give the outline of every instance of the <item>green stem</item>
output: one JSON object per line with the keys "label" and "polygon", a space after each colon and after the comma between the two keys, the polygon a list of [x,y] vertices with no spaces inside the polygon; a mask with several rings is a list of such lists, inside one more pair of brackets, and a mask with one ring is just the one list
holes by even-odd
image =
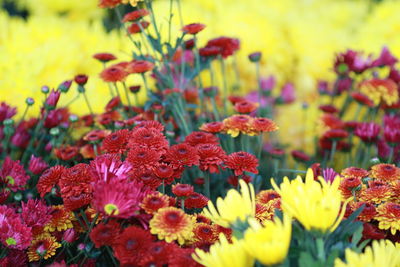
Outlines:
{"label": "green stem", "polygon": [[262,104],[261,106],[262,96],[262,89],[260,79],[261,77],[260,72],[260,63],[258,62],[255,63],[256,67],[256,74],[257,80],[258,96],[258,100],[259,106],[257,112],[258,116],[261,116]]}
{"label": "green stem", "polygon": [[177,0],[178,11],[180,22],[181,27],[185,26],[184,25],[182,13],[181,2],[180,0]]}
{"label": "green stem", "polygon": [[141,74],[143,81],[146,91],[148,97],[152,96],[151,95],[151,92],[147,82],[147,79],[144,73],[141,73]]}
{"label": "green stem", "polygon": [[131,113],[132,106],[131,103],[129,96],[129,92],[127,86],[125,82],[123,82],[123,85],[124,89],[128,104],[129,108],[129,113]]}
{"label": "green stem", "polygon": [[390,151],[388,159],[388,162],[389,164],[392,163],[394,154],[394,147],[390,145]]}
{"label": "green stem", "polygon": [[91,115],[93,116],[94,114],[92,109],[90,103],[86,94],[86,92],[81,93],[83,94],[84,98],[89,110]]}
{"label": "green stem", "polygon": [[205,175],[204,180],[204,193],[206,197],[210,199],[210,174],[208,172],[204,172]]}
{"label": "green stem", "polygon": [[227,115],[227,100],[226,102],[228,95],[228,89],[226,73],[225,63],[222,57],[220,55],[219,58],[221,70],[223,81],[223,89],[224,95],[223,93],[224,111],[225,115]]}
{"label": "green stem", "polygon": [[336,150],[337,145],[337,141],[335,139],[332,143],[331,151],[330,156],[330,160],[329,165],[332,166],[333,166],[334,161],[334,157]]}

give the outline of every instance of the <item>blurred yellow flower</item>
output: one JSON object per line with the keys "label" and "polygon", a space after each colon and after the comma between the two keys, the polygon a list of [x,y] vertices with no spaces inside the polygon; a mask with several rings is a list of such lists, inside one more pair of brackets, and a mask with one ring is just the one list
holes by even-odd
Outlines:
{"label": "blurred yellow flower", "polygon": [[373,267],[379,267],[383,266],[388,267],[395,267],[400,266],[400,248],[397,243],[396,246],[389,240],[383,240],[379,241],[374,241],[371,246],[367,247],[363,253],[359,254],[355,252],[350,249],[346,249],[345,254],[346,261],[344,263],[341,259],[337,258],[334,265],[336,267],[366,267],[364,266]]}
{"label": "blurred yellow flower", "polygon": [[216,206],[209,200],[208,205],[203,211],[204,215],[211,219],[215,223],[225,227],[232,227],[235,223],[240,222],[246,222],[248,218],[255,216],[255,195],[254,188],[252,184],[248,184],[241,179],[239,182],[241,188],[240,193],[236,190],[232,189],[228,191],[226,196],[223,200],[220,196],[216,202]]}
{"label": "blurred yellow flower", "polygon": [[248,253],[261,263],[268,266],[282,263],[286,258],[289,248],[291,240],[291,229],[292,225],[291,218],[284,214],[283,222],[276,216],[273,221],[269,220],[264,221],[262,226],[256,219],[249,220],[250,228],[247,229],[244,236],[244,246]]}
{"label": "blurred yellow flower", "polygon": [[300,176],[290,182],[286,176],[278,188],[277,184],[271,179],[272,186],[282,197],[282,210],[296,219],[303,225],[305,229],[322,233],[331,232],[335,230],[343,218],[347,203],[350,199],[349,198],[341,208],[341,194],[338,188],[341,179],[335,179],[332,183],[326,182],[321,176],[317,182],[314,179],[312,170],[308,169],[304,183]]}
{"label": "blurred yellow flower", "polygon": [[254,260],[247,252],[244,248],[243,241],[239,241],[234,238],[232,243],[229,243],[225,236],[222,233],[219,238],[219,242],[216,243],[211,246],[209,252],[206,252],[200,249],[196,248],[195,252],[192,256],[194,260],[203,265],[207,267],[244,267],[253,266]]}

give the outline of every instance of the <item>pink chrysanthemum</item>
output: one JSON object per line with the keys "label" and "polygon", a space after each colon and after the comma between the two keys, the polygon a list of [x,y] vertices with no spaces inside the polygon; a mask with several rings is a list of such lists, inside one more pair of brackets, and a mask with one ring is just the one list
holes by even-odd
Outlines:
{"label": "pink chrysanthemum", "polygon": [[22,202],[22,208],[21,217],[27,226],[32,227],[32,231],[34,232],[39,231],[51,220],[51,208],[47,206],[45,202],[42,200],[35,200],[31,199],[26,202]]}
{"label": "pink chrysanthemum", "polygon": [[95,158],[90,164],[91,170],[94,176],[97,181],[101,180],[107,182],[116,179],[121,180],[125,180],[129,178],[129,173],[132,169],[132,166],[127,162],[123,162],[120,160],[118,155],[114,154],[105,154]]}
{"label": "pink chrysanthemum", "polygon": [[3,163],[2,168],[0,171],[0,177],[4,179],[8,182],[7,183],[8,187],[13,191],[22,190],[24,187],[29,178],[20,162],[21,161],[13,161],[10,157],[6,157]]}
{"label": "pink chrysanthemum", "polygon": [[35,157],[33,154],[30,159],[29,165],[28,169],[34,174],[37,175],[41,174],[44,170],[48,168],[48,164],[40,157]]}
{"label": "pink chrysanthemum", "polygon": [[101,181],[94,185],[94,190],[93,199],[92,203],[94,208],[98,211],[107,216],[126,219],[136,215],[140,208],[139,206],[145,195],[146,195],[150,192],[145,189],[141,183],[135,182],[129,182],[115,180],[108,183]]}
{"label": "pink chrysanthemum", "polygon": [[32,239],[32,232],[30,227],[23,223],[20,217],[16,214],[14,210],[5,206],[0,206],[0,240],[3,245],[9,248],[22,250],[27,248],[29,246]]}

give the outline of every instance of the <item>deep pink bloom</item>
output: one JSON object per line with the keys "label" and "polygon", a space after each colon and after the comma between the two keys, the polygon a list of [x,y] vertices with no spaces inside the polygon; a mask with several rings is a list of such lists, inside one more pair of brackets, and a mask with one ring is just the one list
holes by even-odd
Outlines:
{"label": "deep pink bloom", "polygon": [[91,169],[97,181],[103,180],[102,181],[108,182],[112,180],[125,180],[129,178],[129,173],[132,169],[131,164],[127,162],[123,162],[119,159],[119,155],[115,154],[105,154],[95,158],[90,164]]}
{"label": "deep pink bloom", "polygon": [[24,224],[21,219],[15,212],[14,210],[4,205],[0,206],[0,242],[5,246],[9,248],[22,250],[27,248],[29,246],[32,239],[32,233],[31,228]]}
{"label": "deep pink bloom", "polygon": [[26,148],[29,143],[31,137],[27,130],[21,127],[17,127],[15,132],[13,136],[11,138],[11,143],[15,146],[19,148]]}
{"label": "deep pink bloom", "polygon": [[296,98],[295,93],[295,89],[293,84],[291,83],[286,83],[282,88],[281,94],[280,97],[284,104],[292,103]]}
{"label": "deep pink bloom", "polygon": [[337,173],[331,168],[326,168],[328,169],[323,169],[322,171],[322,175],[325,181],[332,183],[336,177],[337,175],[338,177],[338,173]]}
{"label": "deep pink bloom", "polygon": [[9,105],[4,102],[1,102],[0,105],[0,122],[4,122],[3,121],[12,117],[17,113],[17,109],[14,107],[9,106]]}
{"label": "deep pink bloom", "polygon": [[51,108],[55,108],[59,100],[61,93],[61,91],[53,89],[49,94],[46,100],[46,105]]}
{"label": "deep pink bloom", "polygon": [[32,229],[37,229],[42,227],[48,222],[51,220],[51,208],[47,206],[45,202],[42,200],[35,200],[31,199],[27,201],[29,202],[22,202],[22,208],[21,217],[27,226],[34,228]]}
{"label": "deep pink bloom", "polygon": [[378,124],[371,122],[363,122],[358,124],[355,130],[355,135],[359,137],[363,142],[368,143],[372,143],[376,142],[380,131],[380,127]]}
{"label": "deep pink bloom", "polygon": [[381,51],[381,53],[379,57],[371,63],[373,67],[390,66],[393,66],[399,60],[394,56],[393,56],[387,46],[384,46]]}
{"label": "deep pink bloom", "polygon": [[265,78],[261,78],[260,83],[261,89],[265,91],[270,91],[274,88],[276,84],[276,80],[275,76],[271,75],[269,77]]}
{"label": "deep pink bloom", "polygon": [[113,180],[109,182],[99,181],[94,185],[94,189],[92,205],[99,212],[106,216],[126,219],[137,215],[140,208],[139,205],[143,199],[150,191],[144,188],[142,183],[136,182],[132,182]]}
{"label": "deep pink bloom", "polygon": [[6,181],[8,186],[11,190],[15,192],[18,190],[22,190],[30,177],[27,175],[23,167],[20,163],[20,161],[13,161],[10,157],[6,157],[3,163],[2,169],[0,171],[0,177]]}
{"label": "deep pink bloom", "polygon": [[30,160],[28,169],[34,174],[37,175],[41,174],[44,170],[48,168],[50,166],[40,157],[36,157],[33,155],[31,155],[31,159]]}

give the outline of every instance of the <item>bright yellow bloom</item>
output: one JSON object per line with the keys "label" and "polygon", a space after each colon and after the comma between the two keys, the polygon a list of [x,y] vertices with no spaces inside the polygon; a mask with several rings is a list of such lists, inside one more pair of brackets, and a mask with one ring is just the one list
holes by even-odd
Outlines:
{"label": "bright yellow bloom", "polygon": [[326,181],[321,177],[319,178],[319,182],[314,180],[312,169],[308,169],[304,183],[300,176],[290,182],[286,176],[282,184],[278,187],[273,179],[270,180],[275,190],[281,195],[282,201],[282,210],[297,219],[307,230],[314,230],[322,233],[331,232],[335,230],[343,218],[347,203],[350,199],[346,201],[341,209],[341,194],[338,188],[341,179],[335,179],[332,184]]}
{"label": "bright yellow bloom", "polygon": [[223,234],[221,234],[218,242],[212,245],[208,253],[202,250],[197,248],[192,256],[195,261],[207,267],[244,267],[253,266],[254,260],[247,252],[244,246],[243,241],[239,241],[234,238],[232,243],[229,243],[226,238]]}
{"label": "bright yellow bloom", "polygon": [[391,241],[387,240],[383,240],[379,241],[375,241],[372,243],[372,247],[367,247],[363,253],[359,254],[355,252],[350,249],[346,249],[345,254],[347,263],[344,262],[339,258],[335,260],[335,267],[391,267],[395,267],[400,266],[400,248],[397,244],[396,247]]}
{"label": "bright yellow bloom", "polygon": [[250,228],[247,229],[244,236],[244,246],[248,253],[264,265],[273,265],[278,264],[284,261],[287,255],[290,246],[292,222],[290,216],[284,215],[283,223],[278,217],[274,217],[274,221],[264,221],[262,226],[257,220],[249,220]]}
{"label": "bright yellow bloom", "polygon": [[216,202],[216,208],[211,201],[208,202],[208,206],[203,211],[204,215],[211,219],[215,223],[225,227],[230,227],[236,222],[240,221],[245,223],[249,217],[255,217],[255,197],[254,188],[252,184],[248,184],[242,180],[239,181],[241,189],[239,194],[238,190],[232,189],[228,191],[226,196],[223,200],[220,196]]}

